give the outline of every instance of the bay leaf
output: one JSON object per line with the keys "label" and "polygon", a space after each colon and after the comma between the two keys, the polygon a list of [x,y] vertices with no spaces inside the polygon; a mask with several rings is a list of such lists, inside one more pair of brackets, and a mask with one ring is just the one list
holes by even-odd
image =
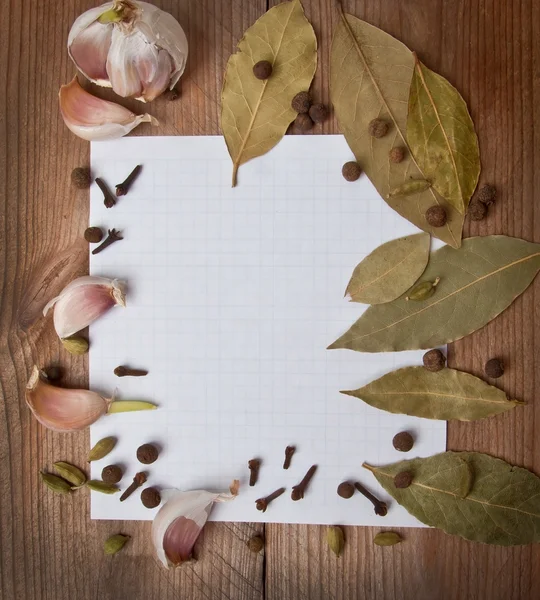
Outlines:
{"label": "bay leaf", "polygon": [[407,122],[407,140],[418,164],[437,192],[461,213],[464,213],[477,184],[480,172],[480,159],[478,142],[473,123],[464,100],[456,89],[444,78],[426,67],[416,58],[409,99],[409,110]]}
{"label": "bay leaf", "polygon": [[[430,457],[413,459],[378,467],[363,465],[372,472],[384,489],[421,522],[473,541],[506,546],[540,542],[540,478],[524,468],[513,466],[502,460],[478,452],[445,452]],[[414,476],[410,487],[401,489],[396,488],[393,482],[394,475],[405,470],[412,472]],[[461,496],[461,484],[465,465],[475,474],[471,489],[466,497]]]}
{"label": "bay leaf", "polygon": [[413,235],[402,237],[383,244],[377,248],[361,261],[355,269],[347,287],[346,292],[351,301],[369,304],[378,304],[388,302],[395,299],[409,289],[418,279],[424,271],[428,261],[430,246],[430,237],[426,232]]}
{"label": "bay leaf", "polygon": [[[401,42],[379,29],[351,15],[343,13],[339,3],[340,19],[336,27],[332,44],[330,64],[330,96],[342,131],[357,161],[385,201],[401,215],[421,229],[455,247],[460,247],[464,216],[450,204],[432,187],[409,196],[388,196],[410,180],[427,180],[408,144],[406,132],[409,97],[415,62],[413,53]],[[431,227],[424,218],[426,210],[436,204],[442,205],[447,213],[448,220],[445,226],[437,228]],[[390,126],[389,133],[380,139],[375,139],[368,134],[369,123],[376,118],[386,120]],[[389,161],[389,151],[396,146],[407,148],[405,159],[400,164]]]}
{"label": "bay leaf", "polygon": [[367,352],[397,351],[432,348],[460,339],[482,327],[506,309],[530,284],[540,268],[540,245],[516,238],[495,235],[465,239],[461,248],[456,249],[446,246],[432,253],[428,265],[421,279],[427,281],[433,281],[440,277],[435,293],[426,300],[416,302],[406,301],[403,296],[389,303],[369,307],[350,329],[331,345],[329,349],[344,348]]}
{"label": "bay leaf", "polygon": [[421,366],[402,368],[389,373],[359,389],[351,391],[342,391],[343,394],[359,398],[371,406],[389,412],[431,419],[471,421],[503,413],[523,403],[515,400],[509,400],[504,392],[497,388],[468,373],[448,368],[435,372],[430,371]]}
{"label": "bay leaf", "polygon": [[[300,0],[292,0],[273,7],[257,20],[245,33],[238,45],[238,51],[229,58],[225,73],[222,94],[221,126],[233,164],[232,186],[236,185],[238,167],[251,159],[266,153],[280,141],[296,114],[291,105],[292,99],[299,91],[308,91],[316,69],[317,57],[317,41],[312,26],[306,18]],[[271,76],[265,80],[258,80],[253,73],[253,65],[262,60],[268,60],[274,67]]]}

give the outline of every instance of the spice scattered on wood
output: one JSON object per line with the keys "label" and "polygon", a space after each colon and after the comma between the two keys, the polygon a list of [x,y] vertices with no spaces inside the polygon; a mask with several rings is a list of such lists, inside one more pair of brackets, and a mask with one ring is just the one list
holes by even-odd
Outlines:
{"label": "spice scattered on wood", "polygon": [[329,526],[327,530],[327,542],[329,547],[334,554],[338,557],[340,556],[344,548],[345,542],[344,534],[342,528],[338,526]]}
{"label": "spice scattered on wood", "polygon": [[250,551],[256,553],[260,552],[263,549],[264,545],[264,541],[262,537],[258,535],[256,535],[252,537],[245,543]]}
{"label": "spice scattered on wood", "polygon": [[501,377],[504,373],[504,365],[503,361],[497,358],[494,358],[487,361],[484,368],[486,376],[490,378],[497,378]]}
{"label": "spice scattered on wood", "polygon": [[67,494],[71,493],[71,485],[65,480],[55,475],[48,473],[40,472],[40,476],[43,483],[50,489],[54,492],[62,494]]}
{"label": "spice scattered on wood", "polygon": [[389,128],[389,123],[381,119],[374,119],[369,123],[368,127],[368,131],[371,136],[377,138],[381,138],[385,136],[388,132]]}
{"label": "spice scattered on wood", "polygon": [[117,483],[121,480],[123,476],[123,472],[121,467],[117,465],[109,465],[104,467],[102,471],[101,476],[102,480],[106,483],[113,484]]}
{"label": "spice scattered on wood", "polygon": [[83,471],[74,465],[63,461],[58,461],[53,465],[59,476],[72,485],[72,489],[80,488],[86,483],[87,477]]}
{"label": "spice scattered on wood", "polygon": [[263,60],[257,62],[253,67],[253,72],[256,78],[260,80],[265,80],[271,76],[273,69],[272,65],[269,61]]}
{"label": "spice scattered on wood", "polygon": [[258,499],[255,501],[257,510],[265,512],[269,504],[284,493],[287,488],[283,487],[278,489],[269,495],[263,498]]}
{"label": "spice scattered on wood", "polygon": [[395,532],[380,532],[375,535],[373,542],[379,546],[391,546],[401,542],[402,540],[401,536]]}
{"label": "spice scattered on wood", "polygon": [[150,464],[154,463],[157,459],[159,455],[159,451],[157,447],[152,444],[148,443],[140,446],[137,450],[136,455],[138,460],[143,464]]}
{"label": "spice scattered on wood", "polygon": [[72,354],[77,355],[82,355],[88,352],[89,346],[89,342],[84,338],[80,336],[69,336],[71,337],[61,339],[62,344],[67,351]]}
{"label": "spice scattered on wood", "polygon": [[348,161],[343,165],[342,170],[342,174],[346,181],[351,182],[358,180],[361,175],[362,171],[360,166],[357,162],[353,161]]}
{"label": "spice scattered on wood", "polygon": [[116,229],[112,229],[108,231],[108,235],[106,239],[96,248],[92,252],[93,255],[98,254],[106,248],[115,242],[124,239]]}
{"label": "spice scattered on wood", "polygon": [[283,469],[287,470],[290,467],[292,458],[296,450],[296,446],[287,446],[285,449],[285,457],[283,465]]}
{"label": "spice scattered on wood", "polygon": [[413,474],[409,471],[402,471],[397,474],[394,478],[394,484],[396,488],[403,489],[408,488],[411,484],[413,480]]}
{"label": "spice scattered on wood", "polygon": [[137,165],[122,183],[116,185],[116,196],[119,197],[127,194],[129,191],[132,185],[142,170],[142,165]]}
{"label": "spice scattered on wood", "polygon": [[314,123],[321,123],[327,118],[328,114],[328,109],[324,104],[320,103],[316,103],[311,106],[309,110],[309,115]]}
{"label": "spice scattered on wood", "polygon": [[87,242],[92,243],[99,243],[103,238],[103,234],[102,229],[98,227],[93,226],[87,228],[84,233],[84,237]]}
{"label": "spice scattered on wood", "polygon": [[309,131],[313,128],[314,124],[311,118],[308,114],[302,113],[298,114],[294,121],[294,126],[298,131],[305,132]]}
{"label": "spice scattered on wood", "polygon": [[445,367],[446,359],[443,353],[438,349],[433,349],[426,352],[423,356],[423,364],[426,369],[432,372],[437,372],[441,370]]}
{"label": "spice scattered on wood", "polygon": [[447,216],[446,211],[442,206],[438,205],[434,205],[426,210],[425,216],[426,220],[430,226],[437,228],[442,227],[446,224],[447,220]]}
{"label": "spice scattered on wood", "polygon": [[291,497],[292,501],[297,501],[304,498],[304,495],[310,482],[314,475],[317,469],[317,465],[312,465],[300,483],[292,488]]}
{"label": "spice scattered on wood", "polygon": [[104,553],[107,555],[113,555],[120,551],[130,539],[130,536],[119,534],[115,534],[107,539],[104,544]]}
{"label": "spice scattered on wood", "polygon": [[489,184],[485,184],[479,191],[475,199],[483,203],[488,206],[495,202],[496,196],[497,191],[495,187]]}
{"label": "spice scattered on wood", "polygon": [[121,503],[127,499],[127,498],[133,494],[133,492],[146,483],[147,479],[147,476],[145,472],[138,472],[134,477],[133,481],[129,487],[124,491],[120,498]]}
{"label": "spice scattered on wood", "polygon": [[122,365],[114,368],[114,374],[118,377],[123,377],[127,376],[140,377],[148,375],[148,371],[143,369],[138,369],[130,368]]}
{"label": "spice scattered on wood", "polygon": [[355,482],[355,488],[363,495],[373,503],[374,509],[375,514],[379,516],[386,516],[388,511],[386,503],[381,501],[372,494],[358,482]]}
{"label": "spice scattered on wood", "polygon": [[308,113],[311,106],[311,98],[309,92],[303,91],[296,94],[291,102],[291,106],[295,112],[299,113]]}
{"label": "spice scattered on wood", "polygon": [[104,205],[108,208],[112,208],[116,203],[116,198],[109,189],[107,185],[102,178],[96,178],[95,181],[98,186],[102,192],[104,197]]}
{"label": "spice scattered on wood", "polygon": [[348,481],[344,481],[338,485],[337,494],[341,497],[345,499],[349,499],[354,495],[355,489],[354,485]]}
{"label": "spice scattered on wood", "polygon": [[395,435],[392,441],[394,448],[399,451],[403,452],[407,452],[411,450],[414,444],[414,440],[412,436],[409,432],[404,431],[399,433]]}
{"label": "spice scattered on wood", "polygon": [[161,502],[161,497],[160,493],[156,488],[152,487],[146,487],[141,493],[141,501],[144,506],[149,509],[157,508]]}
{"label": "spice scattered on wood", "polygon": [[92,181],[91,172],[89,168],[85,167],[77,167],[72,170],[71,177],[71,181],[74,186],[79,189],[85,189],[90,187]]}
{"label": "spice scattered on wood", "polygon": [[473,199],[470,203],[468,208],[467,213],[470,219],[474,221],[479,221],[483,220],[486,216],[488,211],[488,206],[477,199]]}
{"label": "spice scattered on wood", "polygon": [[261,461],[260,459],[252,459],[248,461],[248,467],[250,471],[250,475],[249,486],[253,486],[257,483]]}

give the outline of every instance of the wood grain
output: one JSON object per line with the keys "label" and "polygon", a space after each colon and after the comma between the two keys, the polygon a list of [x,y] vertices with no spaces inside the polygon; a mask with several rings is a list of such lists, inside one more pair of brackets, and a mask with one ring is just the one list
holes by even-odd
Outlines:
{"label": "wood grain", "polygon": [[[68,182],[71,168],[89,163],[88,144],[68,133],[57,111],[57,90],[75,73],[64,49],[70,25],[77,15],[96,4],[88,0],[2,2],[4,30],[0,42],[0,72],[5,91],[0,98],[0,147],[1,189],[0,232],[0,598],[5,599],[99,599],[149,598],[313,600],[322,599],[536,599],[540,585],[540,547],[497,548],[470,543],[433,530],[400,530],[406,542],[393,548],[373,547],[374,528],[346,528],[347,546],[340,560],[327,551],[324,527],[267,525],[265,553],[252,554],[244,542],[265,527],[251,524],[209,524],[198,546],[199,561],[173,573],[159,567],[149,546],[149,523],[90,521],[85,489],[72,499],[53,496],[39,484],[38,471],[63,458],[81,464],[88,446],[88,435],[62,435],[43,430],[31,417],[24,403],[24,386],[33,363],[63,365],[70,385],[87,385],[87,361],[66,355],[56,339],[50,320],[40,319],[42,306],[72,278],[88,271],[88,256],[81,237],[88,220],[88,192],[75,191]],[[416,50],[423,62],[455,84],[468,102],[479,133],[483,167],[482,181],[496,184],[500,194],[486,221],[466,226],[466,235],[502,233],[540,242],[540,155],[534,152],[540,145],[540,34],[540,4],[535,0],[407,0],[344,0],[346,10],[388,31]],[[540,425],[540,403],[533,396],[540,383],[538,362],[533,357],[540,352],[540,284],[539,279],[511,308],[485,328],[451,348],[451,365],[480,375],[486,359],[501,355],[509,367],[500,382],[509,395],[528,401],[524,409],[492,419],[449,426],[449,449],[485,451],[540,473],[540,439],[534,432]],[[160,0],[155,3],[176,16],[188,34],[191,52],[180,99],[173,102],[161,97],[149,107],[162,124],[156,132],[146,125],[136,131],[145,135],[198,135],[219,133],[219,100],[224,64],[246,28],[267,9],[265,0]],[[319,39],[319,69],[314,85],[314,97],[327,103],[330,41],[337,15],[334,0],[303,0]],[[133,536],[126,549],[112,560],[102,556],[102,542],[118,530]],[[333,117],[314,129],[314,133],[338,133]]]}

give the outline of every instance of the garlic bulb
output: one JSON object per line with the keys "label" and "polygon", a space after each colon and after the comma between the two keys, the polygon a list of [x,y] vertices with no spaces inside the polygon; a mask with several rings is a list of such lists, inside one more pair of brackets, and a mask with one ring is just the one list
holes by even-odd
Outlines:
{"label": "garlic bulb", "polygon": [[68,39],[68,52],[76,66],[88,79],[101,86],[112,87],[117,94],[124,97],[134,97],[143,101],[152,101],[169,86],[173,88],[184,71],[188,52],[188,42],[183,29],[173,16],[150,3],[131,0],[115,0],[89,10],[76,19],[70,31]]}
{"label": "garlic bulb", "polygon": [[58,336],[62,339],[68,338],[89,325],[115,305],[125,307],[125,296],[117,280],[111,280],[103,277],[85,276],[74,280],[63,289],[60,295],[51,300],[44,308],[43,315],[47,314],[50,308],[54,306],[54,325]]}
{"label": "garlic bulb", "polygon": [[179,566],[190,559],[194,545],[200,534],[209,516],[215,502],[225,502],[233,499],[238,495],[239,480],[234,480],[230,487],[230,493],[214,493],[203,490],[198,490],[183,492],[175,490],[166,490],[161,496],[165,498],[169,496],[166,502],[155,516],[152,527],[152,538],[158,557],[166,568]]}
{"label": "garlic bulb", "polygon": [[60,110],[66,126],[76,135],[88,141],[97,141],[117,139],[127,134],[141,123],[149,122],[153,125],[158,125],[158,121],[148,114],[136,115],[126,108],[118,104],[101,99],[91,94],[82,88],[75,77],[70,83],[62,86],[59,93]]}

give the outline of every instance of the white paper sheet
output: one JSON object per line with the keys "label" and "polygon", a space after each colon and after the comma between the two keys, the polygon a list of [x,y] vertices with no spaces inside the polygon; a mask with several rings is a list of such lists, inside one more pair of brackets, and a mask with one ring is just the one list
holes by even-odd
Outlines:
{"label": "white paper sheet", "polygon": [[[365,177],[351,184],[341,177],[341,165],[353,158],[342,136],[286,136],[270,153],[239,168],[239,187],[230,188],[232,166],[222,137],[136,137],[92,145],[92,171],[114,187],[139,162],[144,170],[131,191],[111,209],[105,208],[97,185],[91,188],[91,225],[122,230],[125,239],[90,259],[91,274],[121,278],[127,285],[127,309],[115,308],[90,328],[90,386],[109,395],[118,386],[121,399],[148,399],[160,405],[157,411],[107,416],[91,427],[92,444],[106,435],[117,435],[119,444],[107,458],[91,465],[94,478],[106,464],[119,463],[126,467],[122,488],[127,487],[136,471],[147,470],[152,486],[225,491],[233,478],[241,479],[241,493],[235,501],[215,506],[212,520],[418,526],[418,522],[388,497],[361,463],[382,464],[406,458],[392,448],[392,436],[403,429],[415,432],[416,444],[407,457],[429,455],[446,449],[446,423],[384,413],[338,391],[356,388],[398,367],[421,364],[422,352],[371,354],[326,349],[367,307],[344,300],[344,289],[356,264],[381,243],[417,230],[388,207]],[[93,493],[91,515],[99,519],[152,519],[156,511],[143,508],[137,492],[122,504],[117,497]],[[358,494],[346,501],[336,495],[337,484],[346,479],[359,480],[390,503],[387,517],[375,517],[371,504]],[[319,466],[305,499],[293,503],[289,492],[313,463]],[[134,458],[138,445],[154,441],[163,448],[157,462],[145,468]],[[254,501],[284,485],[288,491],[263,513],[256,511]],[[121,363],[150,370],[147,377],[118,379],[112,370]],[[249,488],[247,461],[257,456],[263,461],[257,486]],[[298,447],[288,471],[281,469],[286,445]]]}

